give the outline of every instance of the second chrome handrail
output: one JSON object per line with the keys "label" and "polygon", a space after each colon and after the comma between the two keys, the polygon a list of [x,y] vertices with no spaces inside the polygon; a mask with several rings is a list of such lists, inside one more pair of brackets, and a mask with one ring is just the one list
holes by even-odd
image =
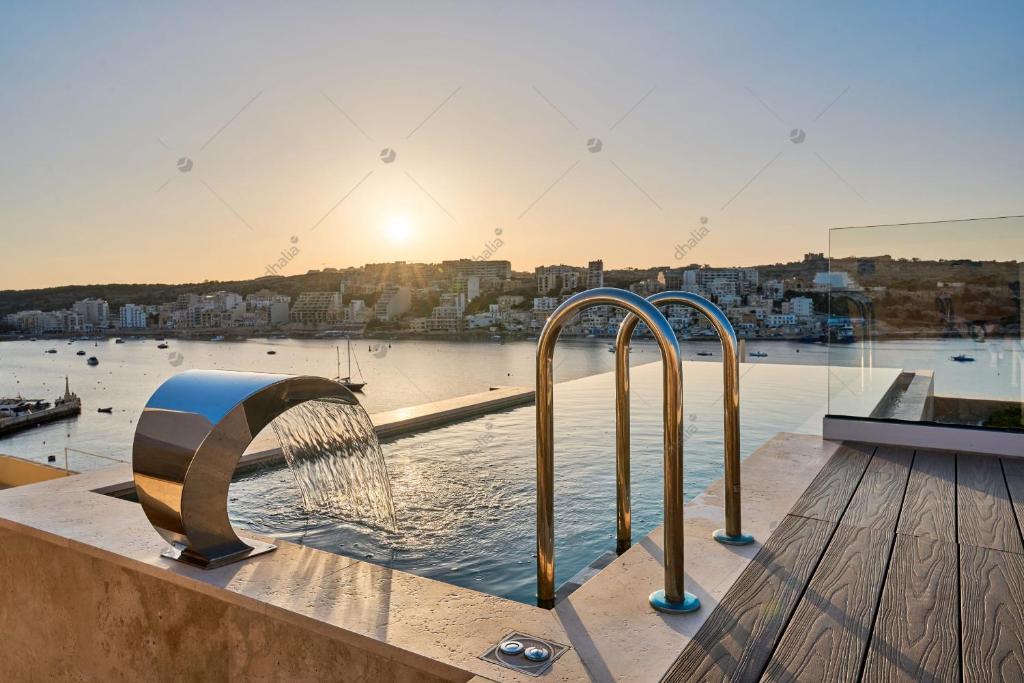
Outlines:
{"label": "second chrome handrail", "polygon": [[[724,414],[725,526],[714,533],[715,540],[729,545],[745,545],[753,542],[754,538],[742,532],[741,515],[739,361],[737,335],[728,318],[720,308],[706,298],[689,292],[669,291],[651,295],[647,300],[656,306],[681,305],[693,308],[708,318],[720,338],[723,356]],[[634,315],[628,315],[620,325],[616,340],[616,459],[617,481],[617,552],[622,553],[631,545],[630,481],[630,416],[629,349],[631,337],[640,320]]]}

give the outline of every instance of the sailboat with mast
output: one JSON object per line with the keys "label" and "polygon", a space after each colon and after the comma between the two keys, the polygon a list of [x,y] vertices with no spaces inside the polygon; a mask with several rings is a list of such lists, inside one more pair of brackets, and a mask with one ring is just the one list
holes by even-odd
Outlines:
{"label": "sailboat with mast", "polygon": [[347,376],[342,377],[340,373],[340,347],[336,347],[337,363],[337,374],[334,380],[354,392],[361,392],[366,383],[362,375],[361,369],[358,364],[358,358],[356,362],[361,381],[357,382],[352,381],[351,364],[352,366],[352,357],[351,340],[347,338],[347,349],[348,371]]}

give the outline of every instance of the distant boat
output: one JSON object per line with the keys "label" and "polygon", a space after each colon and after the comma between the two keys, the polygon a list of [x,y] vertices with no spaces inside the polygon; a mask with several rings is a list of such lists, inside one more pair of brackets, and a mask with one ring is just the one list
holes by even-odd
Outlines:
{"label": "distant boat", "polygon": [[[336,347],[337,365],[337,374],[335,380],[353,392],[361,392],[366,385],[366,381],[358,382],[352,381],[351,374],[352,351],[351,350],[351,340],[347,339],[348,365],[348,374],[345,378],[340,376],[340,347]],[[361,368],[359,372],[362,380]],[[357,370],[358,368],[358,362],[357,360]]]}
{"label": "distant boat", "polygon": [[91,366],[95,366],[99,364],[98,358],[94,356],[90,356],[87,360],[87,364]]}
{"label": "distant boat", "polygon": [[769,355],[765,352],[761,351],[754,351],[749,353],[749,356],[754,357],[766,357]]}
{"label": "distant boat", "polygon": [[225,340],[225,336],[221,335],[216,335],[209,340],[212,342],[220,342]]}
{"label": "distant boat", "polygon": [[854,330],[852,325],[844,325],[834,329],[834,334],[833,341],[836,343],[840,343],[844,344],[853,343],[855,340]]}
{"label": "distant boat", "polygon": [[706,351],[701,351],[696,354],[698,356],[712,356],[713,354],[712,352]]}
{"label": "distant boat", "polygon": [[267,355],[276,355],[277,352],[274,350],[269,350],[265,353],[267,353]]}
{"label": "distant boat", "polygon": [[157,345],[158,350],[159,349],[164,349],[168,348],[168,344],[166,342],[162,342]]}
{"label": "distant boat", "polygon": [[45,352],[49,354],[55,354],[57,353],[57,349],[53,348],[49,349],[48,348]]}
{"label": "distant boat", "polygon": [[84,356],[86,353],[85,351],[80,349],[76,353],[76,355],[80,356]]}
{"label": "distant boat", "polygon": [[125,343],[123,339],[121,338],[116,338],[115,340],[115,344],[121,344]]}
{"label": "distant boat", "polygon": [[951,356],[951,360],[958,362],[974,362],[975,358],[965,354],[960,354],[952,357]]}
{"label": "distant boat", "polygon": [[609,344],[608,347],[608,351],[611,353],[615,353],[616,349],[616,345],[614,344]]}
{"label": "distant boat", "polygon": [[112,412],[112,407],[107,407],[103,408],[98,408],[96,412],[101,413],[111,414]]}

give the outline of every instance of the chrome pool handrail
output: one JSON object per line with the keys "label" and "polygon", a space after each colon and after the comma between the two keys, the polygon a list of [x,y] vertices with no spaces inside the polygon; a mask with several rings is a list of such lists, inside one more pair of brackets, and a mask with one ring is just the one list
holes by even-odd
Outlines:
{"label": "chrome pool handrail", "polygon": [[352,393],[339,383],[319,377],[208,370],[190,370],[169,378],[154,392],[138,421],[133,446],[133,476],[140,504],[154,529],[172,546],[162,555],[208,569],[275,549],[273,545],[250,539],[248,544],[238,537],[230,523],[227,510],[229,484],[240,458],[258,433],[281,413],[309,400],[326,400],[352,404],[359,403]]}
{"label": "chrome pool handrail", "polygon": [[683,506],[683,455],[681,435],[683,413],[681,351],[677,340],[666,319],[654,305],[635,293],[615,288],[603,287],[584,291],[569,298],[552,312],[538,338],[536,374],[537,560],[538,605],[553,608],[555,599],[554,549],[554,478],[553,353],[560,332],[570,319],[585,309],[603,305],[623,308],[647,324],[657,339],[663,358],[664,565],[665,587],[649,595],[650,603],[659,610],[670,612],[690,612],[700,607],[699,599],[685,591]]}
{"label": "chrome pool handrail", "polygon": [[[742,532],[741,511],[739,354],[739,344],[735,330],[721,308],[705,298],[693,293],[678,291],[668,291],[651,295],[647,300],[656,306],[681,305],[695,309],[710,321],[721,341],[723,364],[725,510],[725,528],[715,531],[714,538],[720,542],[733,545],[745,545],[754,541],[753,537]],[[630,547],[631,537],[630,502],[630,424],[629,349],[631,337],[640,320],[634,315],[627,315],[620,325],[616,339],[616,449],[618,526],[617,531],[617,550],[620,554]]]}

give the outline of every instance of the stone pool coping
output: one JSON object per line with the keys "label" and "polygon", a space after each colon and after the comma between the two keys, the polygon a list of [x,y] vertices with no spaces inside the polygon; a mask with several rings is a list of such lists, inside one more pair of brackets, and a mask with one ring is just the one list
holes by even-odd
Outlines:
{"label": "stone pool coping", "polygon": [[[510,631],[519,631],[572,646],[542,678],[546,680],[650,680],[663,675],[761,545],[728,548],[711,540],[712,531],[723,524],[723,484],[720,479],[686,506],[687,587],[702,599],[703,609],[690,615],[666,616],[649,608],[646,594],[662,585],[662,528],[656,529],[550,611],[303,546],[278,541],[278,551],[208,572],[160,557],[164,545],[137,504],[101,493],[122,490],[131,479],[130,465],[117,466],[0,492],[0,527],[158,578],[180,589],[207,594],[213,599],[250,608],[434,676],[452,680],[531,681],[530,677],[480,660],[478,656]],[[745,530],[764,541],[837,446],[816,436],[779,434],[743,461]]]}

